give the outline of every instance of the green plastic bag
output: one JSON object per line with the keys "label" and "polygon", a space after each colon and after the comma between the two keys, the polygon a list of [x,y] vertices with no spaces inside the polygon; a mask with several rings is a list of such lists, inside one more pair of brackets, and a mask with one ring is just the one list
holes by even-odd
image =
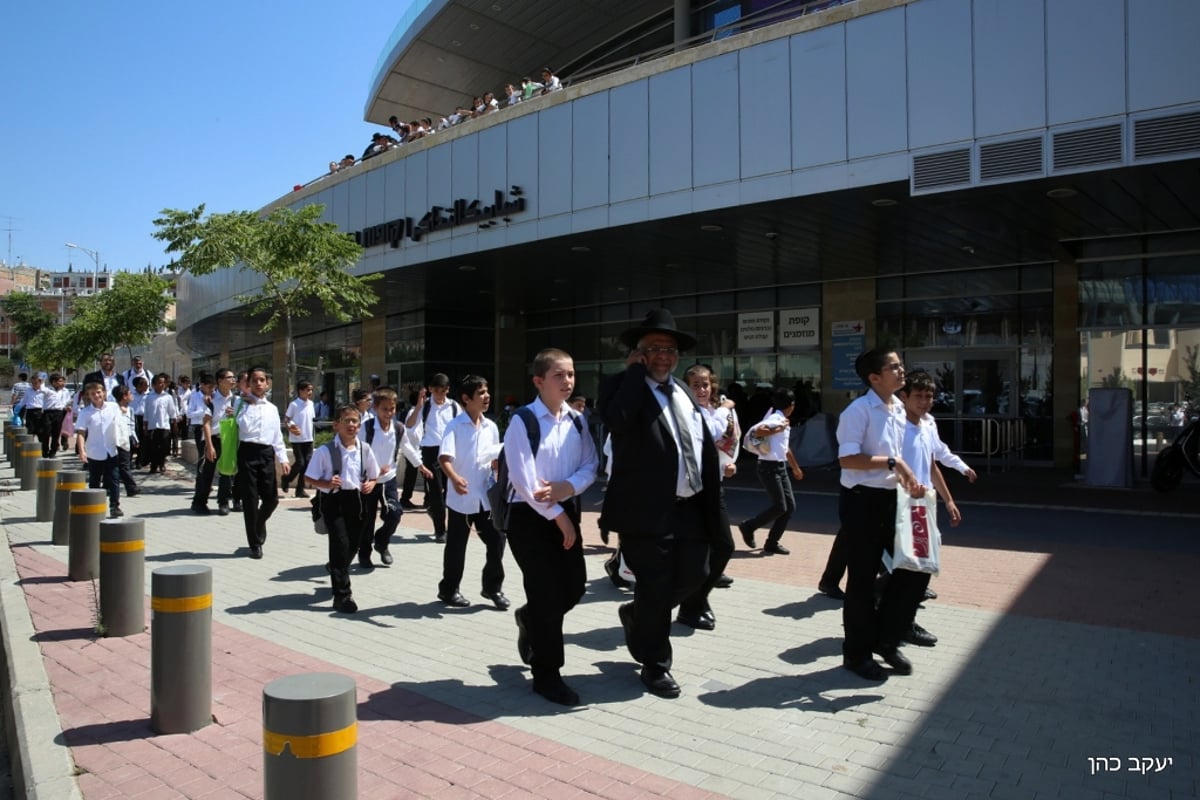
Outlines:
{"label": "green plastic bag", "polygon": [[238,412],[242,409],[240,398],[235,406],[235,414],[231,416],[225,416],[220,420],[219,426],[222,449],[217,464],[217,470],[222,475],[232,476],[237,474],[237,454],[239,443],[239,431],[237,419]]}

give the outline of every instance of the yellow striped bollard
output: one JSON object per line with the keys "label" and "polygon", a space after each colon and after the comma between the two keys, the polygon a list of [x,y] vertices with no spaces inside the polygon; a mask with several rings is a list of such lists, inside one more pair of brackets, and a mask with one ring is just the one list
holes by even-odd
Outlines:
{"label": "yellow striped bollard", "polygon": [[52,528],[52,545],[65,546],[69,545],[70,501],[70,493],[75,490],[87,489],[87,473],[82,470],[65,470],[57,472],[54,513]]}
{"label": "yellow striped bollard", "polygon": [[357,741],[356,688],[353,678],[335,673],[308,673],[280,678],[267,684],[263,692],[264,760],[264,800],[322,800],[326,798],[351,799],[357,797]]}
{"label": "yellow striped bollard", "polygon": [[99,577],[99,525],[107,513],[106,493],[101,489],[71,490],[69,501],[69,533],[68,578],[74,581],[89,580]]}
{"label": "yellow striped bollard", "polygon": [[211,642],[212,600],[212,568],[199,565],[180,565],[155,569],[151,576],[151,724],[156,733],[163,734],[192,732],[212,722],[212,665]]}
{"label": "yellow striped bollard", "polygon": [[144,599],[144,520],[135,518],[104,520],[100,524],[99,561],[99,606],[102,635],[112,637],[126,636],[142,632],[145,628]]}
{"label": "yellow striped bollard", "polygon": [[56,478],[60,464],[58,459],[45,458],[37,460],[36,469],[36,521],[41,522],[53,521],[54,517],[55,505]]}

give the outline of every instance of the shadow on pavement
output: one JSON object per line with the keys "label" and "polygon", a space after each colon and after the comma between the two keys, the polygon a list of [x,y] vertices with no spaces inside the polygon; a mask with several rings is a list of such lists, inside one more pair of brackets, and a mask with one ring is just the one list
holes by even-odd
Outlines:
{"label": "shadow on pavement", "polygon": [[823,693],[831,691],[861,689],[865,681],[839,666],[807,674],[771,676],[755,679],[740,686],[714,691],[699,695],[699,701],[710,706],[735,709],[754,708],[795,708],[799,710],[833,714],[858,706],[876,702],[882,699],[882,694],[860,694],[826,697]]}
{"label": "shadow on pavement", "polygon": [[81,627],[79,628],[73,628],[42,631],[34,634],[31,638],[32,641],[41,642],[56,642],[83,639],[96,639],[100,638],[93,627]]}
{"label": "shadow on pavement", "polygon": [[91,744],[102,744],[152,738],[156,735],[151,726],[149,718],[143,718],[88,725],[63,730],[61,734],[55,737],[55,743],[60,745],[75,746]]}

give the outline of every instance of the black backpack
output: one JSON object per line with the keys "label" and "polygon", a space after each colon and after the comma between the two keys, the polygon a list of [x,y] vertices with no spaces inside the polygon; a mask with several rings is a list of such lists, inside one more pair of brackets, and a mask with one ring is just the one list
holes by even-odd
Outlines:
{"label": "black backpack", "polygon": [[[322,506],[323,498],[327,493],[315,489],[311,502],[313,523],[315,532],[321,535],[327,535],[329,531],[323,516]],[[330,454],[332,475],[340,475],[342,465],[340,449],[335,445],[335,441],[331,441],[322,446],[328,449]]]}
{"label": "black backpack", "polygon": [[[393,418],[393,429],[396,435],[396,443],[391,461],[391,465],[395,469],[397,465],[397,460],[400,449],[401,437],[406,434],[406,428],[395,418]],[[365,428],[365,440],[368,445],[372,444],[376,428],[375,424],[376,418],[372,417],[366,421]]]}
{"label": "black backpack", "polygon": [[[512,489],[505,454],[502,448],[497,460],[497,481],[486,491],[491,511],[491,520],[494,528],[501,533],[507,533],[510,519]],[[522,421],[525,426],[532,456],[536,457],[540,443],[540,429],[536,416],[529,406],[522,406],[514,412]],[[571,416],[573,424],[578,433],[582,436],[584,431],[580,416],[572,411],[567,411]]]}

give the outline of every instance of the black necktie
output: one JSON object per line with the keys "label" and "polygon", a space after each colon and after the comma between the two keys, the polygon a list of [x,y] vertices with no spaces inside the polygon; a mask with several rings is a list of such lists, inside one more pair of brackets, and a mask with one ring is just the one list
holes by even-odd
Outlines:
{"label": "black necktie", "polygon": [[675,427],[683,457],[688,485],[695,494],[702,490],[703,484],[696,465],[696,455],[694,443],[692,438],[690,425],[685,425],[689,417],[690,409],[683,407],[672,382],[658,385],[658,389],[667,395],[667,409],[675,423]]}

